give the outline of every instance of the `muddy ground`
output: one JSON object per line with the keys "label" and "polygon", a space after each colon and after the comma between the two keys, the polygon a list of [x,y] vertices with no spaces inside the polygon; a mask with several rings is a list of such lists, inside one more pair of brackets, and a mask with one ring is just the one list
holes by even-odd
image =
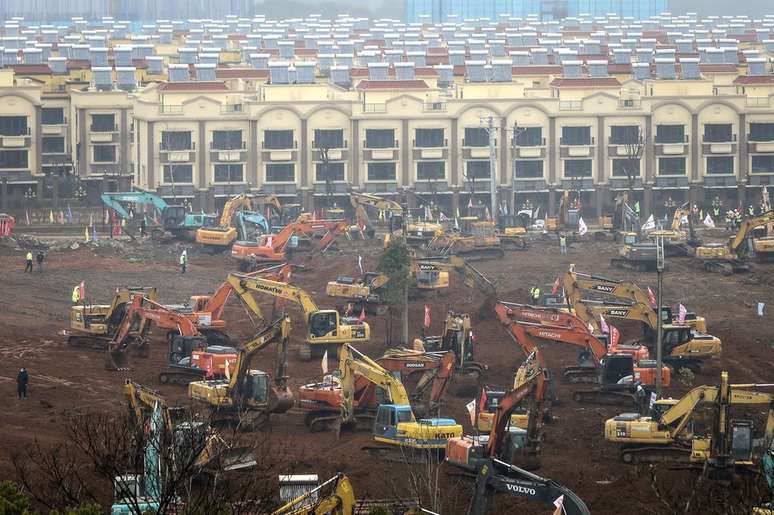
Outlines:
{"label": "muddy ground", "polygon": [[[152,355],[147,359],[133,359],[130,372],[106,371],[101,353],[69,349],[64,334],[72,286],[85,279],[87,297],[96,302],[107,302],[118,285],[156,286],[164,303],[179,303],[191,295],[213,292],[234,265],[224,256],[192,252],[188,273],[181,276],[176,265],[177,243],[162,249],[151,248],[157,243],[143,242],[130,253],[86,247],[50,253],[44,273],[24,274],[22,254],[6,246],[0,249],[0,376],[0,478],[13,478],[10,456],[35,440],[52,447],[62,442],[62,415],[75,408],[99,410],[124,409],[120,386],[127,377],[159,390],[175,402],[186,403],[185,388],[160,385],[156,376],[167,358],[160,330],[154,335]],[[727,277],[705,272],[690,259],[670,259],[664,281],[664,302],[681,303],[706,317],[710,332],[723,339],[723,357],[709,363],[695,379],[695,384],[716,383],[722,370],[728,370],[733,383],[772,383],[771,313],[774,305],[770,273],[774,265],[753,265],[751,273]],[[618,461],[616,446],[603,441],[603,421],[624,410],[620,408],[574,404],[570,385],[554,381],[559,401],[554,407],[555,422],[548,426],[539,473],[572,488],[587,504],[593,513],[669,513],[672,509],[655,496],[647,469],[626,466]],[[345,435],[338,441],[332,433],[308,433],[299,414],[291,413],[273,417],[269,428],[254,438],[272,437],[283,450],[276,474],[292,469],[327,477],[340,470],[352,477],[358,498],[410,497],[404,489],[405,465],[380,461],[359,449],[371,441],[368,432]],[[500,299],[526,302],[528,290],[533,284],[549,284],[573,262],[578,270],[632,281],[655,288],[656,275],[610,268],[616,245],[591,240],[572,244],[567,255],[560,255],[555,241],[537,241],[527,251],[508,253],[503,259],[475,264],[497,285]],[[447,310],[472,313],[478,341],[478,358],[489,365],[486,383],[504,387],[512,382],[512,372],[525,357],[487,308],[482,294],[453,274],[451,290],[435,297],[410,299],[409,321],[412,338],[420,333],[425,302],[431,307],[433,332],[439,332]],[[344,242],[326,256],[300,257],[312,270],[295,274],[291,280],[313,294],[321,307],[333,305],[325,296],[325,283],[339,275],[357,275],[357,255],[362,254],[367,269],[374,269],[381,245]],[[464,513],[470,494],[470,480],[454,475],[451,467],[443,466],[440,477],[443,513]],[[236,299],[230,301],[226,314],[231,336],[241,340],[255,332],[252,322]],[[292,387],[320,378],[320,362],[301,362],[293,351],[289,363]],[[359,349],[375,357],[393,344],[387,342],[387,320],[369,315],[373,342]],[[576,351],[568,346],[545,344],[545,356],[555,371],[574,363]],[[492,514],[518,507],[523,513],[549,513],[545,507],[497,495]],[[458,419],[469,431],[470,422],[464,407],[470,399],[447,396],[443,414]],[[28,399],[19,401],[15,395],[15,374],[24,365],[31,375]],[[291,341],[297,345],[303,338],[300,311],[294,305],[289,311],[295,324]],[[257,365],[269,371],[274,367],[274,354],[270,352],[257,358]],[[685,488],[688,496],[692,482],[684,476],[675,476],[673,489]],[[763,318],[756,316],[755,303],[764,302],[771,307]],[[632,326],[621,324],[625,339],[636,336]],[[687,388],[676,383],[667,393],[678,396]]]}

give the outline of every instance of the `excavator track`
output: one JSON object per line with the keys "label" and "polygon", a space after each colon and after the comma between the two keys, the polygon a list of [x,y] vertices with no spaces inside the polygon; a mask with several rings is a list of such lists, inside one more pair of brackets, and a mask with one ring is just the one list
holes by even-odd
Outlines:
{"label": "excavator track", "polygon": [[409,464],[420,464],[439,463],[443,461],[442,450],[430,449],[416,449],[411,447],[398,445],[368,445],[361,448],[372,456],[391,462]]}
{"label": "excavator track", "polygon": [[581,366],[572,366],[570,367],[566,367],[563,372],[564,379],[569,383],[574,384],[595,384],[599,382],[599,372],[595,367]]}
{"label": "excavator track", "polygon": [[109,340],[101,337],[93,336],[69,335],[67,341],[68,345],[76,348],[103,351],[107,349]]}
{"label": "excavator track", "polygon": [[654,271],[656,270],[656,261],[636,261],[628,260],[624,258],[612,258],[611,261],[611,266],[615,267],[643,272]]}
{"label": "excavator track", "polygon": [[583,403],[620,406],[631,406],[636,407],[637,400],[634,394],[620,391],[605,390],[601,389],[578,390],[573,392],[573,398],[574,402]]}
{"label": "excavator track", "polygon": [[626,446],[621,449],[619,456],[622,462],[626,464],[653,463],[690,464],[691,452],[690,448],[674,446],[638,446]]}
{"label": "excavator track", "polygon": [[467,261],[481,261],[493,259],[499,259],[504,257],[504,252],[502,248],[498,247],[488,248],[477,249],[467,252],[457,254]]}
{"label": "excavator track", "polygon": [[186,386],[191,382],[196,381],[200,381],[205,379],[205,371],[194,367],[181,367],[177,369],[172,368],[164,371],[159,374],[159,382],[163,384],[169,384],[173,385]]}

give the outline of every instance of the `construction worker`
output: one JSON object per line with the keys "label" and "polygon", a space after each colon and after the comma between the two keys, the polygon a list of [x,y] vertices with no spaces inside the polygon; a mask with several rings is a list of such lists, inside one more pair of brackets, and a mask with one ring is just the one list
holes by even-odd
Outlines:
{"label": "construction worker", "polygon": [[28,251],[26,255],[26,263],[24,273],[28,272],[32,273],[33,271],[33,255],[31,251]]}
{"label": "construction worker", "polygon": [[45,258],[45,253],[41,250],[39,250],[36,255],[36,259],[38,271],[42,273],[43,263],[43,262]]}
{"label": "construction worker", "polygon": [[76,304],[81,300],[80,297],[80,289],[79,285],[76,285],[73,289],[71,296],[72,303],[75,305]]}
{"label": "construction worker", "polygon": [[748,204],[747,215],[747,216],[751,217],[755,216],[755,212],[754,207],[750,204],[749,206]]}
{"label": "construction worker", "polygon": [[540,300],[540,288],[537,286],[533,286],[530,290],[530,294],[533,306],[534,305],[538,305]]}
{"label": "construction worker", "polygon": [[560,253],[562,254],[566,254],[567,252],[567,244],[566,237],[564,234],[560,234],[559,237],[560,249]]}
{"label": "construction worker", "polygon": [[186,273],[186,269],[188,260],[187,254],[187,250],[183,250],[181,254],[179,259],[179,263],[181,268],[181,273],[184,274]]}
{"label": "construction worker", "polygon": [[144,215],[139,224],[140,238],[145,237],[146,233],[147,224]]}
{"label": "construction worker", "polygon": [[25,368],[22,367],[17,375],[17,390],[18,398],[26,398],[28,381],[29,381],[29,376]]}

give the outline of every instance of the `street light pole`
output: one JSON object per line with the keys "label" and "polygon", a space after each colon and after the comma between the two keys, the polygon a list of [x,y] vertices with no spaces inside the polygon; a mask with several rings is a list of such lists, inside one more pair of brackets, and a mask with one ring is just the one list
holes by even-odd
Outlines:
{"label": "street light pole", "polygon": [[663,237],[660,236],[656,238],[657,264],[657,335],[656,358],[656,393],[657,397],[661,397],[662,387],[662,375],[663,357],[662,346],[663,342],[662,327],[662,293],[664,262]]}

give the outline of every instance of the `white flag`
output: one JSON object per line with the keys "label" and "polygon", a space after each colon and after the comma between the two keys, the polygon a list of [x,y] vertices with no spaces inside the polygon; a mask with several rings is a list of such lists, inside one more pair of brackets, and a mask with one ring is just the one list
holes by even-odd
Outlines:
{"label": "white flag", "polygon": [[657,396],[655,392],[651,392],[651,393],[649,401],[649,409],[652,409],[656,402],[657,398]]}
{"label": "white flag", "polygon": [[455,223],[455,229],[459,231],[458,217],[457,219],[456,217],[454,221]]}
{"label": "white flag", "polygon": [[362,256],[360,255],[358,255],[358,265],[360,272],[361,275],[364,275],[364,272],[362,262]]}
{"label": "white flag", "polygon": [[580,216],[578,223],[579,231],[578,231],[581,236],[587,234],[588,230],[587,226],[583,220]]}
{"label": "white flag", "polygon": [[561,515],[566,512],[565,511],[563,505],[564,499],[564,495],[560,495],[557,499],[553,501],[553,503],[556,509],[553,513],[553,515]]}
{"label": "white flag", "polygon": [[328,353],[326,348],[322,358],[321,364],[323,375],[327,375],[328,373]]}
{"label": "white flag", "polygon": [[225,374],[226,380],[230,381],[230,377],[229,362],[228,360],[225,360],[225,365],[224,363],[225,369]]}
{"label": "white flag", "polygon": [[643,224],[641,228],[643,232],[644,231],[655,229],[656,226],[654,216],[651,214],[644,224]]}
{"label": "white flag", "polygon": [[475,413],[476,399],[475,399],[466,404],[467,411],[468,410],[471,422],[471,425],[475,425]]}
{"label": "white flag", "polygon": [[710,214],[708,213],[705,218],[703,222],[706,227],[711,228],[715,228],[715,225],[713,220]]}
{"label": "white flag", "polygon": [[680,222],[681,225],[688,225],[689,223],[688,216],[686,215],[682,215]]}

